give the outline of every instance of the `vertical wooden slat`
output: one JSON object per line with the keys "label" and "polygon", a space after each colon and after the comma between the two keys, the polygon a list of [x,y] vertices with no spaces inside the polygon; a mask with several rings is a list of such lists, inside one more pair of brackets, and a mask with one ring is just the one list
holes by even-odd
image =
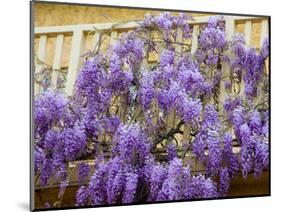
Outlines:
{"label": "vertical wooden slat", "polygon": [[[194,25],[193,28],[192,39],[191,48],[191,52],[193,55],[196,51],[198,44],[198,29],[199,29],[198,25]],[[190,141],[190,132],[191,128],[190,123],[185,123],[184,126],[182,139],[182,143],[183,147],[185,142],[186,145],[184,146],[187,147],[187,146]],[[178,38],[180,42],[183,40],[182,30],[179,38]],[[182,155],[183,159],[186,153],[186,151],[184,148],[183,151]],[[182,51],[182,48],[177,50],[180,52]]]}
{"label": "vertical wooden slat", "polygon": [[186,155],[187,151],[190,141],[191,125],[190,123],[185,123],[184,126],[183,134],[182,139],[182,145],[183,149],[182,153],[182,157],[183,159]]}
{"label": "vertical wooden slat", "polygon": [[152,102],[152,109],[151,109],[153,113],[154,116],[152,120],[153,125],[156,126],[158,122],[159,114],[160,111],[159,110],[158,103],[156,98],[154,98]]}
{"label": "vertical wooden slat", "polygon": [[[47,40],[47,35],[41,35],[39,41],[39,43],[37,55],[39,59],[40,60],[44,62],[46,58],[46,54]],[[41,90],[41,86],[39,84],[35,83],[34,90],[35,94],[38,94]],[[35,71],[37,73],[41,71],[42,66],[40,65],[38,65]]]}
{"label": "vertical wooden slat", "polygon": [[[172,109],[169,114],[167,118],[167,121],[166,122],[168,127],[167,130],[169,130],[169,129],[174,127],[175,126],[176,118],[176,110],[174,109]],[[177,42],[181,43],[183,40],[183,33],[182,28],[178,27],[176,32],[176,42]],[[180,54],[182,50],[182,46],[178,44],[178,45],[175,46],[175,51]],[[177,61],[178,57],[178,56],[176,58]],[[179,54],[176,54],[177,56]]]}
{"label": "vertical wooden slat", "polygon": [[[245,42],[246,47],[249,48],[251,47],[251,42],[252,26],[252,21],[248,20],[250,21],[246,21],[245,24],[244,32]],[[245,100],[245,94],[244,96],[245,90],[245,83],[243,79],[245,74],[245,72],[242,72],[240,87],[240,95],[242,95]]]}
{"label": "vertical wooden slat", "polygon": [[[148,68],[149,62],[149,46],[147,46],[147,49],[145,49],[144,57],[142,61],[141,66],[142,67],[146,69]],[[151,32],[149,32],[147,36],[149,38],[151,38]]]}
{"label": "vertical wooden slat", "polygon": [[251,42],[252,26],[252,21],[246,21],[245,24],[244,35],[245,33],[245,43],[247,47],[250,47],[251,46]]}
{"label": "vertical wooden slat", "polygon": [[227,40],[231,40],[234,34],[235,28],[235,21],[234,19],[230,17],[226,17],[225,20],[225,26],[226,36]]}
{"label": "vertical wooden slat", "polygon": [[[118,111],[118,116],[122,121],[123,111],[124,108],[123,107],[124,97],[119,97],[118,100],[119,98]],[[110,35],[110,45],[113,46],[116,44],[116,40],[118,36],[118,32],[116,31],[112,31]]]}
{"label": "vertical wooden slat", "polygon": [[93,44],[93,50],[96,51],[98,50],[96,49],[99,42],[100,42],[101,38],[101,32],[99,31],[95,31],[94,39]]}
{"label": "vertical wooden slat", "polygon": [[116,43],[118,36],[118,31],[112,31],[110,37],[110,45],[114,45]]}
{"label": "vertical wooden slat", "polygon": [[47,35],[41,35],[40,37],[38,51],[37,56],[38,56],[40,60],[45,60],[46,56],[46,51],[47,39]]}
{"label": "vertical wooden slat", "polygon": [[[158,103],[156,98],[155,97],[152,101],[151,106],[151,110],[153,114],[152,123],[154,126],[157,125],[158,120],[159,116],[159,112]],[[141,64],[141,68],[143,68],[147,70],[149,67],[149,47],[147,47],[146,51],[145,49],[145,54]],[[142,111],[140,103],[136,107],[135,113],[138,114]],[[147,36],[149,38],[153,37],[152,36],[152,34],[150,31]]]}
{"label": "vertical wooden slat", "polygon": [[[177,28],[176,37],[176,42],[182,43],[183,41],[183,33],[182,28],[178,27],[180,28]],[[176,52],[177,52],[181,53],[182,49],[182,45],[178,44],[180,45],[176,45],[175,48]]]}
{"label": "vertical wooden slat", "polygon": [[63,34],[59,34],[58,36],[57,34],[56,43],[55,52],[53,64],[53,69],[51,81],[51,87],[55,89],[57,88],[57,85],[58,71],[55,70],[59,70],[61,67],[61,63],[63,48],[64,36]]}
{"label": "vertical wooden slat", "polygon": [[[176,42],[181,43],[183,43],[183,31],[181,27],[178,27],[177,29],[177,33]],[[177,119],[176,114],[176,110],[174,110],[172,116],[172,126],[174,127],[176,124],[178,120]],[[175,48],[176,52],[178,52],[181,56],[181,54],[183,50],[183,47],[180,43],[178,46],[177,44]],[[176,56],[176,61],[178,61],[178,56]]]}
{"label": "vertical wooden slat", "polygon": [[192,40],[191,48],[191,52],[193,55],[196,51],[198,46],[198,39],[199,25],[194,25],[193,27]]}
{"label": "vertical wooden slat", "polygon": [[[152,119],[152,123],[154,126],[157,125],[159,116],[159,110],[158,103],[156,98],[155,97],[152,101],[150,108],[150,112],[151,111],[153,116]],[[145,48],[145,52],[144,57],[141,63],[141,67],[140,71],[142,71],[142,69],[149,70],[149,47],[148,45],[146,50]],[[142,109],[140,104],[137,104],[135,112],[135,114],[140,114]],[[153,35],[153,34],[150,30],[147,35],[146,34],[147,38],[152,39]],[[140,74],[136,77],[140,77],[138,76],[141,75],[141,73],[137,73]]]}
{"label": "vertical wooden slat", "polygon": [[81,54],[85,46],[85,36],[82,30],[75,30],[73,33],[71,48],[70,57],[69,68],[68,68],[66,85],[65,92],[70,96],[73,94],[75,81],[82,61]]}
{"label": "vertical wooden slat", "polygon": [[[263,43],[265,38],[268,38],[269,35],[268,30],[268,21],[269,20],[265,19],[261,21],[261,26],[260,43],[260,49],[262,49]],[[254,104],[257,105],[261,103],[265,100],[265,92],[263,88],[263,84],[261,80],[258,85],[258,91],[257,95],[254,99]],[[265,62],[264,66],[264,70],[263,74],[269,73],[268,72],[268,59],[266,59]]]}
{"label": "vertical wooden slat", "polygon": [[[225,26],[226,38],[228,41],[231,40],[233,35],[234,35],[235,25],[235,21],[234,19],[230,17],[226,17],[225,20]],[[220,86],[219,105],[219,112],[222,116],[223,112],[223,104],[225,99],[227,95],[227,91],[225,90],[224,81],[225,80],[220,80]],[[226,62],[223,62],[222,65],[222,74],[223,78],[225,75],[229,80],[230,72],[230,64]],[[230,52],[227,52],[228,57],[231,59],[232,56]]]}
{"label": "vertical wooden slat", "polygon": [[[124,121],[125,123],[126,118],[127,108],[127,94],[123,94],[125,95],[120,96],[119,103],[118,115],[123,123]],[[116,31],[112,31],[110,35],[110,45],[113,46],[115,45],[118,37],[118,32]]]}
{"label": "vertical wooden slat", "polygon": [[262,20],[261,23],[261,30],[260,43],[260,47],[262,47],[264,39],[268,37],[269,36],[268,31],[268,20],[266,19],[264,20]]}

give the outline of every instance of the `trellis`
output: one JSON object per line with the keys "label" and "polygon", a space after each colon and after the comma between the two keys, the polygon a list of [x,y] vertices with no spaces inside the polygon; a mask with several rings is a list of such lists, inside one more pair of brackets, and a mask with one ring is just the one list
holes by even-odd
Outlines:
{"label": "trellis", "polygon": [[[81,25],[72,25],[43,27],[35,27],[35,38],[39,38],[38,50],[35,54],[41,62],[46,60],[47,46],[47,41],[49,37],[55,37],[56,41],[52,66],[50,87],[56,89],[59,70],[61,69],[62,58],[64,39],[66,35],[71,35],[71,46],[69,62],[66,77],[66,84],[63,90],[69,96],[73,94],[74,86],[76,78],[84,58],[82,56],[85,51],[85,45],[89,32],[93,34],[94,32],[94,38],[92,42],[92,48],[93,50],[101,39],[102,35],[107,34],[110,36],[110,45],[113,45],[116,41],[120,32],[129,31],[139,26],[139,22],[133,21],[132,22],[122,23],[85,24]],[[252,25],[254,21],[259,21],[261,24],[260,41],[260,47],[263,41],[268,35],[268,30],[269,26],[267,18],[259,17],[235,16],[225,16],[225,30],[227,39],[230,40],[235,32],[235,25],[244,21],[245,25],[244,31],[245,43],[247,47],[251,47],[252,31]],[[191,54],[196,51],[198,43],[198,36],[200,28],[200,25],[207,23],[210,16],[203,16],[201,17],[195,17],[194,20],[190,20],[189,23],[193,30],[191,41]],[[219,102],[222,103],[226,95],[223,82],[221,79]],[[123,98],[121,107],[123,110],[119,112],[120,117],[124,122],[126,107],[126,103]],[[172,114],[167,120],[167,126],[175,126],[175,114]],[[40,83],[35,83],[34,90],[35,95],[43,91]],[[177,42],[182,42],[183,36],[180,28],[178,29],[177,38]],[[228,73],[230,68],[228,64],[223,64],[223,70],[226,75]],[[189,136],[189,127],[185,125],[184,135],[184,139]],[[43,65],[37,65],[34,70],[36,74],[41,71]],[[149,63],[149,61],[143,61],[143,65]],[[243,84],[241,84],[241,92],[243,92]],[[179,51],[181,46],[177,46]],[[148,60],[147,56],[144,60]]]}
{"label": "trellis", "polygon": [[[67,73],[66,86],[64,90],[68,95],[72,95],[75,80],[81,66],[83,59],[81,56],[84,52],[87,35],[90,32],[94,33],[94,39],[92,44],[93,48],[95,47],[100,38],[100,34],[104,32],[110,32],[110,43],[113,44],[118,36],[119,31],[131,30],[135,28],[140,24],[134,21],[122,24],[111,23],[97,24],[66,25],[63,26],[35,27],[35,38],[39,38],[38,51],[35,53],[41,61],[46,61],[47,41],[49,37],[56,37],[56,42],[52,67],[53,67],[53,70],[59,70],[61,67],[61,63],[64,39],[66,35],[71,35],[72,39],[71,44],[70,56]],[[252,35],[252,25],[253,21],[261,21],[260,46],[264,38],[268,36],[268,19],[261,17],[233,16],[225,16],[225,27],[227,38],[230,39],[235,32],[235,26],[237,22],[244,22],[245,24],[244,34],[245,38],[246,46],[250,47]],[[193,29],[191,48],[191,53],[193,53],[197,50],[198,41],[199,25],[207,23],[210,16],[204,16],[200,17],[195,17],[194,20],[190,20],[189,23]],[[56,89],[57,71],[53,71],[51,79],[51,87]],[[43,90],[40,85],[36,83],[34,88],[35,94],[39,93]],[[40,72],[40,67],[35,67],[35,73]],[[182,37],[178,36],[178,40],[182,40]]]}

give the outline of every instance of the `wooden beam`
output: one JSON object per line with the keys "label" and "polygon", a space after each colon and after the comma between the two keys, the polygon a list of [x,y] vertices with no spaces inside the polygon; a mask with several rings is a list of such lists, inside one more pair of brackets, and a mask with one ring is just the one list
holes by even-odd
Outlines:
{"label": "wooden beam", "polygon": [[192,39],[191,48],[191,52],[193,55],[196,51],[198,46],[198,37],[199,29],[199,25],[194,25],[193,28]]}
{"label": "wooden beam", "polygon": [[[137,21],[133,21],[125,23],[117,24],[119,23],[108,23],[90,24],[70,25],[57,26],[39,27],[35,27],[35,34],[39,35],[40,34],[54,34],[67,33],[71,33],[75,31],[90,31],[94,29],[97,30],[108,30],[112,28],[119,29],[129,29],[138,27],[142,22],[143,21],[139,20]],[[202,16],[200,17],[194,17],[194,20],[189,20],[188,23],[192,25],[194,24],[198,24],[207,23],[208,21],[210,16]],[[263,17],[242,16],[227,16],[225,17],[229,17],[238,21],[249,20],[257,20],[265,18]]]}
{"label": "wooden beam", "polygon": [[58,88],[57,87],[58,71],[55,70],[59,70],[61,67],[61,62],[63,50],[64,35],[63,34],[59,34],[58,36],[57,34],[56,42],[55,53],[53,63],[53,69],[51,81],[51,87],[54,89]]}
{"label": "wooden beam", "polygon": [[79,71],[80,66],[82,61],[81,54],[85,47],[85,36],[82,30],[76,30],[73,35],[72,40],[70,56],[69,68],[67,74],[67,78],[65,91],[70,97],[73,93],[74,91],[74,86],[77,75]]}

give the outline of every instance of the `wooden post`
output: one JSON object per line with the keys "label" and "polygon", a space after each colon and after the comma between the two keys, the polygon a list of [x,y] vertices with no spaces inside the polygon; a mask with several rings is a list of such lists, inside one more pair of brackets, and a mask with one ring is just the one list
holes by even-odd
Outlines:
{"label": "wooden post", "polygon": [[[269,26],[268,19],[264,19],[266,20],[262,20],[261,25],[261,32],[260,43],[260,47],[261,49],[265,38],[269,38]],[[265,62],[265,71],[267,75],[268,73],[269,66],[268,63],[269,62],[268,58]]]}
{"label": "wooden post", "polygon": [[[191,48],[191,54],[194,54],[196,51],[198,47],[198,41],[199,25],[193,25],[192,39]],[[182,139],[182,143],[183,147],[185,146],[187,148],[190,142],[191,124],[189,123],[185,123],[184,126]],[[182,152],[182,158],[184,158],[186,153],[186,149],[183,149]]]}
{"label": "wooden post", "polygon": [[[245,40],[245,44],[247,48],[250,48],[251,46],[251,36],[252,26],[252,22],[250,21],[246,21],[245,24],[244,34]],[[243,79],[245,75],[245,74],[246,73],[242,72],[240,88],[240,96],[241,94],[246,101],[245,93],[244,95],[245,91],[245,83]]]}
{"label": "wooden post", "polygon": [[194,54],[196,52],[198,45],[198,40],[199,26],[197,25],[193,25],[192,41],[191,46],[191,54]]}
{"label": "wooden post", "polygon": [[[40,37],[38,50],[37,55],[39,59],[40,60],[44,62],[45,62],[46,56],[47,37],[47,35],[41,35]],[[33,82],[35,83],[34,87],[34,91],[35,95],[41,92],[41,88],[42,88],[40,84]],[[39,73],[41,71],[42,67],[42,65],[38,65],[35,71],[35,73]]]}
{"label": "wooden post", "polygon": [[55,53],[53,63],[53,67],[51,81],[51,87],[54,89],[58,88],[57,87],[58,71],[61,67],[61,61],[63,49],[64,36],[63,34],[59,34],[58,36],[57,34],[56,42]]}
{"label": "wooden post", "polygon": [[[264,39],[267,38],[268,38],[269,34],[268,33],[268,21],[269,20],[265,19],[261,21],[261,27],[260,44],[260,49],[262,49]],[[263,85],[261,81],[260,81],[258,85],[258,89],[260,89],[260,91],[257,95],[254,100],[255,104],[255,105],[259,104],[264,101],[265,95],[265,93],[263,89],[261,89]],[[263,74],[262,72],[263,78],[267,73],[267,63],[268,61],[266,60],[264,65],[264,69]]]}
{"label": "wooden post", "polygon": [[[167,130],[171,130],[169,129],[172,128],[176,125],[176,109],[172,109],[170,112],[170,113],[167,118],[167,123],[166,121],[168,128]],[[176,35],[177,35],[176,38],[176,42],[177,42],[181,43],[183,40],[183,32],[181,27],[179,27],[175,30],[177,30]],[[182,46],[180,44],[176,44],[175,49],[175,50],[177,53],[181,53],[182,49]],[[175,61],[179,60],[178,59],[178,56],[177,55]]]}
{"label": "wooden post", "polygon": [[[126,121],[127,105],[127,94],[125,94],[119,97],[118,114],[118,115],[121,121],[124,122]],[[116,40],[118,37],[118,31],[112,31],[110,35],[110,45],[113,46],[116,44]]]}
{"label": "wooden post", "polygon": [[251,39],[252,25],[252,21],[248,20],[250,21],[246,21],[245,23],[245,27],[244,31],[245,35],[245,43],[247,48],[251,47]]}
{"label": "wooden post", "polygon": [[[229,41],[230,39],[231,41],[233,34],[234,36],[235,25],[235,21],[234,19],[230,17],[226,17],[225,22],[226,39]],[[227,97],[227,92],[224,85],[224,80],[220,80],[220,85],[219,104],[219,114],[222,115],[223,115],[223,105],[226,95]],[[222,62],[222,76],[230,77],[230,64],[226,62]],[[227,55],[231,60],[232,55],[229,50],[227,53]]]}
{"label": "wooden post", "polygon": [[83,31],[81,30],[75,30],[73,34],[71,47],[70,60],[69,66],[67,74],[67,78],[65,92],[70,96],[73,94],[74,90],[74,86],[77,75],[79,71],[80,66],[82,61],[81,54],[85,47],[85,36]]}
{"label": "wooden post", "polygon": [[[100,31],[95,31],[94,39],[93,44],[93,51],[98,51],[97,47],[98,48],[97,44],[98,46],[100,41],[101,42],[102,35]],[[93,53],[97,53],[99,52],[95,52]]]}
{"label": "wooden post", "polygon": [[[190,142],[191,126],[191,124],[189,123],[185,123],[184,126],[182,141],[182,143],[183,147],[188,148],[188,146]],[[184,158],[187,152],[187,151],[188,150],[183,148],[182,153],[182,158]]]}

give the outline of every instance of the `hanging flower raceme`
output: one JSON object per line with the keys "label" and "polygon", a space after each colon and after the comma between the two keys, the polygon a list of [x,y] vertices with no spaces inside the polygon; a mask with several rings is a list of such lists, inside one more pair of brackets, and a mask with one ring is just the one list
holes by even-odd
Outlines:
{"label": "hanging flower raceme", "polygon": [[[221,129],[221,125],[219,117],[214,105],[209,104],[205,106],[204,115],[202,123],[201,128],[198,134],[197,134],[193,143],[193,151],[198,158],[207,165],[206,173],[210,176],[214,176],[218,174],[221,165],[222,159],[222,150],[221,139],[219,133]],[[208,150],[208,152],[205,151]]]}
{"label": "hanging flower raceme", "polygon": [[222,155],[222,151],[220,142],[220,138],[218,132],[210,130],[208,132],[206,143],[207,141],[208,150],[208,154],[207,169],[206,171],[208,175],[214,175],[218,174],[221,165]]}
{"label": "hanging flower raceme", "polygon": [[145,170],[144,172],[145,178],[148,183],[149,189],[149,195],[148,200],[151,201],[155,201],[158,199],[158,195],[162,187],[163,183],[167,176],[167,167],[166,167],[162,164],[158,163],[153,160],[146,160]]}
{"label": "hanging flower raceme", "polygon": [[152,101],[156,94],[154,87],[154,74],[155,73],[144,70],[142,74],[142,79],[141,77],[140,83],[139,96],[141,105],[144,110],[148,110],[151,105]]}
{"label": "hanging flower raceme", "polygon": [[262,49],[261,50],[261,54],[264,59],[266,59],[269,55],[269,39],[267,38],[265,38],[263,42]]}
{"label": "hanging flower raceme", "polygon": [[269,150],[267,132],[267,127],[264,128],[264,124],[268,125],[267,121],[264,122],[263,118],[267,118],[261,115],[255,108],[247,112],[241,105],[234,110],[233,115],[232,121],[234,128],[236,136],[241,145],[241,159],[242,173],[245,179],[249,173],[253,170],[255,175],[261,175],[262,171],[268,168],[268,148]]}
{"label": "hanging flower raceme", "polygon": [[105,65],[105,58],[100,55],[96,55],[85,62],[77,78],[76,83],[76,96],[84,98],[81,100],[87,104],[87,109],[90,109],[94,113],[101,113],[108,110],[110,103],[112,92],[108,85],[109,81],[108,76],[106,72]]}
{"label": "hanging flower raceme", "polygon": [[132,69],[124,70],[124,63],[123,61],[124,59],[121,53],[122,52],[113,52],[110,58],[109,65],[109,73],[110,87],[116,94],[129,92],[128,91],[128,87],[129,88],[132,82],[133,78],[133,74],[131,70]]}
{"label": "hanging flower raceme", "polygon": [[127,63],[131,68],[132,69],[136,68],[141,62],[143,58],[143,50],[144,44],[142,40],[138,38],[136,33],[135,32],[131,32],[127,34],[121,34],[121,36],[119,40],[113,47],[113,53],[117,55],[120,58],[124,59],[123,61]]}
{"label": "hanging flower raceme", "polygon": [[155,16],[150,14],[146,14],[143,22],[141,25],[142,28],[157,28],[162,31],[163,31],[165,40],[170,40],[172,36],[175,40],[176,35],[173,31],[173,29],[180,28],[182,29],[184,38],[190,38],[192,34],[192,31],[190,27],[189,28],[188,20],[192,20],[194,19],[190,16],[186,16],[188,15],[181,13],[177,16],[173,16],[172,14],[168,12],[164,12],[159,15],[160,16]]}
{"label": "hanging flower raceme", "polygon": [[158,201],[173,200],[179,200],[183,198],[183,193],[182,191],[183,187],[182,183],[182,179],[186,177],[183,172],[183,167],[182,162],[180,159],[174,158],[170,163],[168,168],[167,177],[163,183],[162,187],[158,195],[157,199]]}
{"label": "hanging flower raceme", "polygon": [[258,84],[261,79],[262,73],[264,66],[264,58],[260,55],[257,54],[255,49],[252,48],[248,50],[247,49],[246,56],[244,63],[245,71],[246,72],[244,77],[243,78],[243,79],[245,83],[245,95],[248,97],[254,97],[258,95],[258,87],[257,89]]}
{"label": "hanging flower raceme", "polygon": [[203,129],[207,128],[217,130],[221,127],[221,125],[218,112],[216,110],[214,105],[210,104],[206,105],[205,107],[203,120],[202,127]]}
{"label": "hanging flower raceme", "polygon": [[201,93],[200,91],[201,87],[204,82],[204,79],[202,75],[199,71],[199,68],[197,63],[190,58],[192,57],[183,57],[185,58],[181,58],[178,63],[177,74],[177,78],[179,81],[181,85],[185,90],[185,92],[190,94],[193,96],[197,96]]}
{"label": "hanging flower raceme", "polygon": [[[97,166],[97,169],[91,178],[88,188],[84,188],[83,186],[78,190],[77,195],[79,197],[81,192],[86,189],[88,195],[87,199],[90,199],[91,203],[95,205],[106,204],[131,203],[135,201],[137,185],[138,185],[138,176],[136,172],[133,168],[128,165],[124,165],[123,160],[119,157],[115,157],[107,162],[103,162]],[[77,205],[81,202],[85,202],[84,195],[82,201],[77,197]]]}
{"label": "hanging flower raceme", "polygon": [[197,56],[199,60],[197,60],[201,63],[205,61],[206,65],[210,66],[217,66],[218,62],[220,61],[222,56],[223,50],[227,48],[227,44],[226,35],[224,28],[224,18],[222,17],[211,17],[208,22],[208,23],[207,27],[203,29],[199,36],[198,43],[199,47],[196,53],[196,57]]}
{"label": "hanging flower raceme", "polygon": [[[182,119],[183,119],[185,123],[193,123],[198,122],[202,108],[201,102],[197,99],[193,100],[194,99],[188,99],[186,96],[185,98],[177,99],[176,103],[177,105],[177,112]],[[185,97],[183,96],[182,96],[180,97]]]}
{"label": "hanging flower raceme", "polygon": [[46,91],[48,92],[44,92],[35,98],[34,105],[34,111],[35,137],[44,137],[41,135],[44,135],[53,125],[57,125],[60,126],[62,122],[60,121],[66,119],[69,117],[67,106],[69,102],[67,98],[61,93],[52,91]]}
{"label": "hanging flower raceme", "polygon": [[228,132],[226,132],[223,137],[223,148],[222,152],[223,156],[223,162],[227,165],[227,169],[229,177],[232,177],[236,175],[239,171],[240,165],[238,160],[238,156],[233,153],[232,146],[233,139],[231,134]]}
{"label": "hanging flower raceme", "polygon": [[151,144],[148,138],[142,130],[138,124],[132,124],[130,125],[120,125],[115,134],[113,138],[112,145],[112,154],[113,156],[117,155],[118,156],[124,160],[124,162],[129,163],[133,165],[139,165],[143,164],[146,157],[150,152]]}
{"label": "hanging flower raceme", "polygon": [[229,173],[227,168],[225,167],[226,168],[222,168],[220,172],[219,191],[221,196],[225,196],[227,194],[230,184],[230,178]]}

